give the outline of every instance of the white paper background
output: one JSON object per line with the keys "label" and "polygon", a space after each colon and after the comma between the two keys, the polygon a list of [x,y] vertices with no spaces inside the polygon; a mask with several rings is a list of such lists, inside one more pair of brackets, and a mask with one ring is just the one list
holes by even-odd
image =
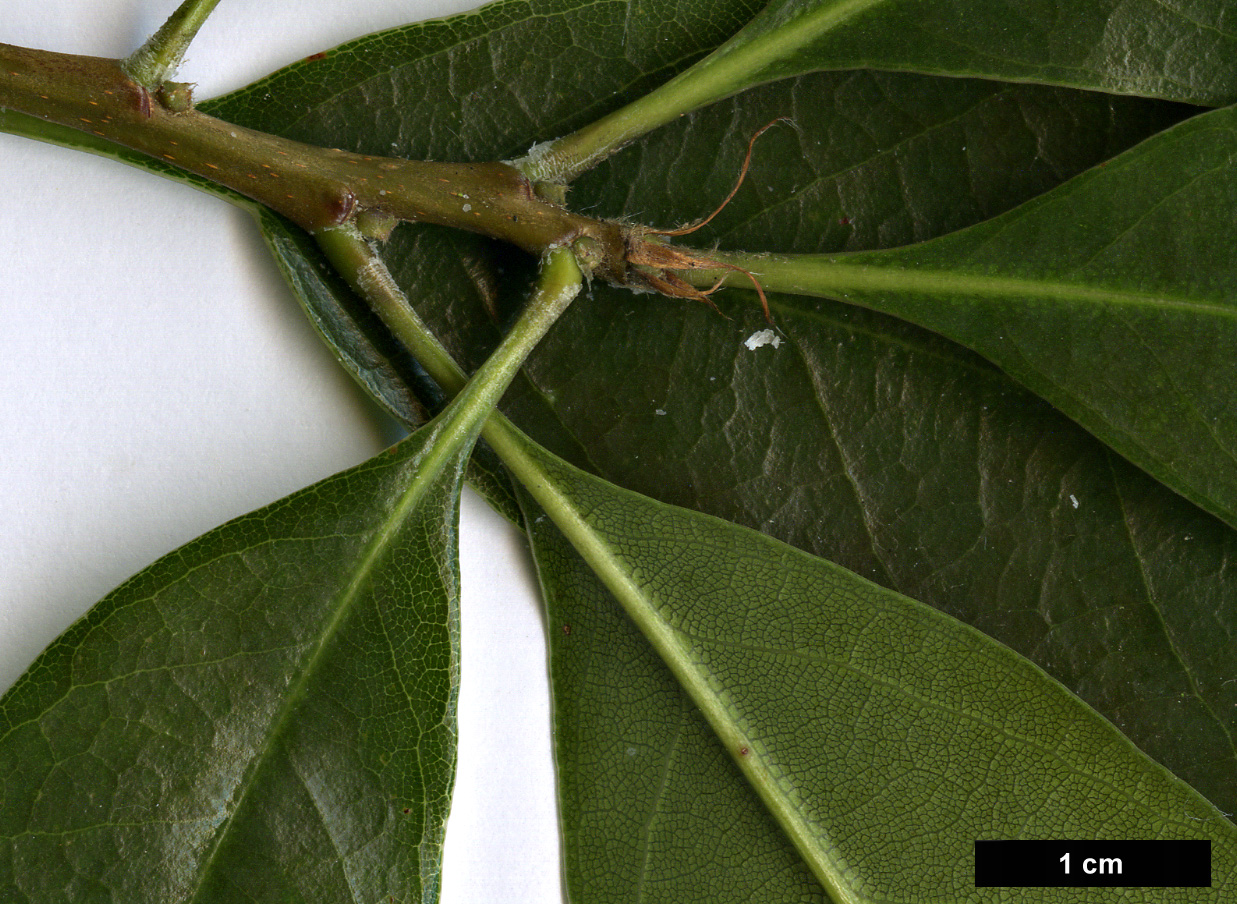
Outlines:
{"label": "white paper background", "polygon": [[[0,688],[7,688],[43,647],[115,585],[159,556],[214,526],[372,456],[396,435],[320,344],[271,263],[249,218],[214,198],[121,165],[0,133],[0,638]],[[459,779],[448,832],[444,902],[558,901],[560,897],[543,631],[532,569],[521,536],[469,493],[462,510],[463,652]],[[200,99],[234,89],[280,66],[370,31],[470,8],[476,0],[224,0],[195,42],[177,78],[197,84]],[[176,5],[176,0],[1,0],[0,41],[67,52],[121,57],[142,43]]]}

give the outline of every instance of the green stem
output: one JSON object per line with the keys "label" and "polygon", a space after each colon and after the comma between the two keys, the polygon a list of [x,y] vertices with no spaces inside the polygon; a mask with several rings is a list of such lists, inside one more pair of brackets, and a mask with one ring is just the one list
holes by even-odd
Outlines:
{"label": "green stem", "polygon": [[264,205],[311,232],[352,222],[363,211],[398,220],[432,223],[478,233],[509,242],[535,254],[587,235],[597,246],[602,262],[597,275],[621,283],[626,277],[626,230],[622,225],[578,215],[537,195],[533,185],[519,172],[505,163],[438,163],[351,153],[337,149],[314,147],[218,120],[176,101],[184,99],[160,90],[154,97],[123,70],[117,61],[56,53],[0,44],[0,106],[85,132],[230,188]]}
{"label": "green stem", "polygon": [[471,430],[477,431],[496,405],[528,355],[581,291],[583,275],[570,248],[558,247],[549,250],[542,258],[541,268],[535,288],[518,319],[495,350],[448,407],[447,413],[454,411]]}
{"label": "green stem", "polygon": [[185,52],[202,25],[217,5],[220,0],[185,0],[156,33],[140,48],[122,62],[121,67],[135,83],[150,90],[158,88],[176,71],[183,59]]}
{"label": "green stem", "polygon": [[374,249],[355,227],[347,226],[321,231],[316,237],[325,254],[345,280],[369,303],[377,314],[445,392],[453,396],[452,409],[468,396],[468,423],[479,425],[481,416],[492,410],[528,354],[581,290],[583,276],[572,249],[562,246],[550,249],[542,259],[542,267],[534,293],[513,328],[470,381],[416,313]]}
{"label": "green stem", "polygon": [[[468,401],[470,414],[459,420],[470,427],[488,413],[480,434],[512,474],[550,517],[637,624],[700,707],[723,742],[733,751],[748,744],[697,669],[693,669],[682,645],[649,603],[571,495],[562,490],[558,469],[570,467],[558,462],[491,406],[530,346],[527,339],[513,339],[517,326],[447,410],[475,392],[478,398]],[[407,311],[386,322],[399,339],[409,347],[425,369],[449,392],[457,391],[464,377],[461,370],[408,306],[406,299],[387,274],[375,279],[373,260],[379,268],[382,263],[358,234],[347,235],[341,229],[318,237],[347,280],[380,312]],[[831,887],[829,870],[820,868],[812,835],[797,812],[787,804],[763,756],[737,756],[736,761],[826,887]],[[580,272],[571,253],[559,248],[544,266],[536,297],[553,299],[565,291],[578,292]],[[548,301],[543,315],[525,314],[527,335],[540,337],[556,315],[557,304]],[[493,364],[509,341],[522,351],[503,356],[506,364]]]}
{"label": "green stem", "polygon": [[351,287],[360,295],[439,386],[449,395],[460,393],[469,378],[432,333],[413,308],[382,260],[356,228],[342,227],[323,231],[315,235],[318,243],[334,267]]}
{"label": "green stem", "polygon": [[534,182],[568,183],[628,144],[684,114],[721,98],[706,82],[701,81],[693,67],[650,93],[571,134],[535,147],[530,153],[512,164]]}
{"label": "green stem", "polygon": [[[461,393],[467,385],[479,382],[476,376],[471,381],[416,313],[373,248],[354,228],[340,228],[321,232],[317,238],[327,257],[343,277],[370,305],[400,342],[404,344],[430,376],[449,396]],[[481,429],[482,435],[514,473],[535,483],[541,473],[527,453],[530,440],[499,412],[494,411]],[[543,268],[536,297],[543,294],[552,299],[571,286],[572,298],[579,289],[581,271],[570,249],[560,248],[552,252]],[[534,314],[532,302],[506,340],[527,343],[530,335],[539,339],[559,315],[553,311],[559,304],[564,310],[569,301],[560,300],[557,304],[547,304],[544,313]],[[477,374],[482,375],[498,353],[496,351]],[[518,330],[526,338],[511,340]],[[548,279],[550,284],[543,292],[542,286]],[[522,331],[521,324],[527,319],[529,323]]]}
{"label": "green stem", "polygon": [[826,33],[873,6],[874,0],[834,0],[810,6],[791,23],[780,20],[787,15],[786,4],[773,4],[713,52],[665,84],[629,104],[571,134],[538,147],[513,164],[534,181],[569,182],[627,144],[685,114],[785,74],[779,70],[799,52]]}

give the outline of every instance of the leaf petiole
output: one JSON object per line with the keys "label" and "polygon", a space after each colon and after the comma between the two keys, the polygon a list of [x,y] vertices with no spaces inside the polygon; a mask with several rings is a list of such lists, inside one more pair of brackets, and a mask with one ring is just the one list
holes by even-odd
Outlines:
{"label": "leaf petiole", "polygon": [[121,63],[121,67],[136,84],[150,90],[158,89],[178,68],[190,44],[203,24],[218,4],[220,0],[185,0],[152,37]]}
{"label": "leaf petiole", "polygon": [[[324,230],[315,236],[326,255],[348,283],[371,304],[377,314],[446,392],[456,396],[442,417],[456,417],[461,430],[475,435],[532,349],[576,297],[584,280],[573,250],[566,246],[553,247],[544,255],[537,284],[520,317],[499,346],[470,380],[422,322],[396,283],[381,258],[355,226],[349,225]],[[459,414],[458,408],[467,408],[467,414]]]}

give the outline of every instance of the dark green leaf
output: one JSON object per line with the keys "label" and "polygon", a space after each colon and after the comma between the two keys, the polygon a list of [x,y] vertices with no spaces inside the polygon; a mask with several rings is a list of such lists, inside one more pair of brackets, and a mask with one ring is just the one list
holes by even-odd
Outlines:
{"label": "dark green leaf", "polygon": [[[233,94],[199,105],[205,112],[256,128],[313,141],[332,133],[351,140],[365,132],[369,152],[428,159],[490,159],[524,152],[532,141],[566,132],[643,93],[738,31],[761,6],[761,0],[630,0],[598,4],[595,0],[502,0],[467,15],[387,31],[342,45],[318,60],[296,64]],[[358,114],[375,114],[360,128]]]}
{"label": "dark green leaf", "polygon": [[[510,464],[662,657],[835,902],[977,900],[972,850],[975,839],[1097,838],[1210,839],[1212,894],[1237,883],[1237,828],[1194,791],[1141,753],[1109,723],[1020,656],[952,618],[755,532],[615,488],[534,449],[527,452],[535,467]],[[585,800],[569,826],[569,867],[596,896],[611,900],[676,899],[720,860],[722,884],[744,866],[749,874],[739,888],[721,888],[726,900],[805,894],[804,878],[776,847],[753,859],[748,832],[762,849],[766,827],[730,815],[732,780],[715,784],[714,764],[680,764],[703,747],[706,762],[717,754],[668,694],[659,712],[641,702],[614,728],[600,730],[587,704],[599,702],[608,713],[648,688],[588,677],[580,657],[616,640],[605,600],[564,552],[544,518],[530,524],[533,541],[549,547],[539,560],[552,620],[570,629],[555,641],[559,690],[583,684],[584,700],[573,698],[562,708],[560,726],[609,759],[639,758],[648,779],[640,808],[620,813],[626,833],[609,832],[614,848],[596,844],[595,801]],[[1165,902],[1198,899],[1192,889],[1086,889],[1085,900]],[[1081,900],[1076,889],[1039,889],[1037,902]],[[578,789],[577,760],[559,761],[565,790]],[[633,802],[626,788],[615,794],[612,780],[597,797]]]}
{"label": "dark green leaf", "polygon": [[[1235,768],[1234,591],[1222,562],[1235,553],[1233,532],[1147,481],[981,361],[916,328],[831,303],[777,316],[790,344],[747,351],[742,342],[767,324],[742,306],[728,322],[703,308],[596,289],[557,326],[509,409],[550,447],[624,485],[759,528],[962,617],[1035,659],[1226,810],[1237,809],[1231,777]],[[855,251],[926,239],[1000,213],[1174,121],[1180,109],[1047,89],[854,73],[808,77],[768,87],[684,120],[615,159],[578,186],[572,200],[581,208],[668,226],[703,216],[729,190],[749,135],[776,115],[792,115],[799,131],[775,130],[761,139],[746,189],[697,241],[754,250]],[[639,82],[598,31],[596,70],[554,89],[507,66],[518,43],[541,26],[516,15],[509,32],[488,18],[493,33],[447,25],[429,56],[359,80],[316,108],[317,94],[281,124],[266,109],[291,109],[310,63],[275,78],[269,102],[252,92],[220,102],[225,115],[327,144],[376,152],[396,146],[445,158],[507,156],[617,103],[586,90],[620,74]],[[527,265],[478,239],[431,229],[400,229],[387,252],[391,264],[458,357],[475,367],[497,336],[490,311],[502,317],[511,302],[486,287]],[[588,19],[571,10],[547,24],[587,45]],[[579,784],[607,780],[590,742],[574,758],[599,763]],[[494,64],[519,104],[492,97]],[[592,808],[620,815],[628,798],[616,797]],[[402,115],[363,118],[392,102]]]}
{"label": "dark green leaf", "polygon": [[978,351],[1157,478],[1232,525],[1237,525],[1237,385],[1226,377],[1237,358],[1237,266],[1228,250],[1227,227],[1237,203],[1237,113],[1231,107],[1190,120],[1002,217],[923,245],[872,254],[743,259],[775,288],[840,298],[911,320]]}
{"label": "dark green leaf", "polygon": [[[433,384],[408,352],[394,340],[375,314],[355,295],[340,276],[320,257],[314,239],[292,224],[266,210],[258,216],[259,225],[272,255],[315,328],[343,366],[390,415],[410,427],[416,427],[429,419],[423,398],[432,398]],[[421,398],[414,391],[414,387],[421,390]]]}
{"label": "dark green leaf", "polygon": [[[787,344],[747,350],[743,340],[768,327],[753,306],[729,324],[710,314],[613,294],[577,310],[531,367],[537,387],[587,451],[599,473],[642,492],[759,528],[963,618],[1034,659],[1116,722],[1148,750],[1212,795],[1223,809],[1237,809],[1230,776],[1237,765],[1232,653],[1213,656],[1177,620],[1205,623],[1231,643],[1237,620],[1226,575],[1205,562],[1229,555],[1235,535],[1151,488],[1133,472],[976,359],[909,327],[824,302],[774,314]],[[910,77],[836,76],[844,97],[866,83],[873,113],[850,130],[859,145],[893,148],[865,162],[786,130],[761,138],[751,184],[699,240],[743,247],[870,247],[930,237],[1032,189],[997,173],[1035,173],[1035,166],[1009,166],[1021,146],[1039,166],[1057,147],[1051,125],[1068,133],[1071,117],[1042,93],[1006,88],[974,107],[974,119],[945,114],[940,125],[906,141],[876,130],[941,89],[965,90],[964,83],[925,82],[917,92]],[[676,157],[682,186],[699,186],[727,167],[715,149],[768,119],[779,90],[826,98],[819,78],[770,88],[685,124],[676,135],[631,149],[581,190],[591,205],[628,204],[627,198],[661,197],[657,222],[685,221],[707,210],[697,196],[671,184],[667,159]],[[1179,548],[1157,549],[1167,579],[1149,587],[1145,579],[1148,550],[1136,536],[1149,523],[1211,550],[1196,561]],[[788,170],[799,181],[762,191],[763,172]],[[584,404],[605,385],[606,409]],[[1210,599],[1196,595],[1200,580],[1218,588]],[[1131,509],[1127,500],[1159,495],[1155,503]],[[734,139],[729,154],[737,167],[743,145]],[[848,134],[840,123],[826,134]]]}
{"label": "dark green leaf", "polygon": [[1237,34],[1227,28],[1234,4],[1226,0],[1206,6],[1150,0],[1079,0],[1065,12],[1052,2],[997,4],[982,0],[944,4],[930,0],[773,0],[745,28],[703,60],[653,92],[559,140],[537,145],[518,164],[534,178],[568,182],[625,144],[702,107],[766,82],[823,70],[878,69],[1066,86],[1219,106],[1237,100]]}
{"label": "dark green leaf", "polygon": [[703,65],[694,79],[717,82],[723,96],[759,83],[819,69],[878,68],[1054,84],[1217,105],[1237,100],[1237,33],[1230,29],[1235,6],[1228,0],[1207,3],[1101,0],[1076,0],[1067,9],[1049,1],[996,4],[983,0],[944,4],[930,0],[774,0],[754,20]]}
{"label": "dark green leaf", "polygon": [[[1237,809],[1231,777],[1237,763],[1233,643],[1237,628],[1230,577],[1213,565],[1233,552],[1234,534],[1144,480],[973,358],[910,328],[823,302],[774,313],[787,344],[748,351],[741,342],[767,326],[752,308],[731,325],[703,312],[673,311],[663,302],[609,296],[565,323],[533,367],[537,385],[584,444],[598,472],[636,489],[761,529],[962,617],[1031,657],[1103,711],[1149,751],[1210,794],[1224,810]],[[707,240],[759,247],[898,243],[959,215],[933,188],[949,170],[912,141],[868,171],[818,166],[827,175],[787,201],[764,201],[755,187],[722,215]],[[711,130],[702,121],[684,128],[682,140],[631,151],[640,169],[624,171],[625,157],[615,159],[616,184],[598,190],[596,198],[667,194],[666,157],[698,161],[710,172],[725,133],[746,131],[720,116]],[[584,406],[599,385],[580,381],[586,362],[610,361],[605,411]],[[1192,540],[1150,547],[1140,537],[1147,531]],[[986,158],[973,133],[952,140]],[[1147,560],[1156,555],[1162,579],[1147,584]],[[837,226],[837,215],[853,214],[853,236]],[[684,183],[700,185],[705,176],[686,170]],[[1213,630],[1218,648],[1202,641]],[[769,114],[744,114],[746,124]]]}
{"label": "dark green leaf", "polygon": [[454,544],[460,459],[419,470],[436,432],[429,427],[385,455],[223,526],[168,555],[114,591],[51,646],[0,701],[0,893],[6,902],[335,901],[436,899],[443,833],[454,770],[458,577]]}

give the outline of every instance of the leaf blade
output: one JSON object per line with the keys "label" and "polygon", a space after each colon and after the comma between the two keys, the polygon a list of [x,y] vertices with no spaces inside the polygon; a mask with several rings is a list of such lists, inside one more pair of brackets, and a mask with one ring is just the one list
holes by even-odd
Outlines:
{"label": "leaf blade", "polygon": [[[1237,147],[1231,135],[1236,116],[1228,108],[1190,120],[1000,218],[917,247],[833,259],[842,269],[867,267],[857,286],[834,285],[827,294],[912,320],[981,353],[1149,473],[1230,524],[1237,524],[1237,429],[1228,414],[1233,408],[1226,381],[1218,380],[1237,351],[1236,315],[1229,301],[1237,276],[1214,240],[1215,225],[1237,193],[1232,164]],[[770,288],[795,290],[777,278],[778,263],[747,258],[745,262],[770,273]],[[825,258],[804,257],[798,261],[827,281]]]}
{"label": "leaf blade", "polygon": [[[844,479],[844,469],[813,450],[811,437],[786,433],[782,454],[760,441],[765,411],[793,403],[813,407],[790,393],[782,374],[759,379],[738,367],[742,356],[683,354],[690,348],[728,349],[763,323],[745,320],[716,331],[696,311],[679,312],[601,292],[595,321],[581,306],[558,327],[555,349],[532,364],[535,386],[519,406],[525,423],[535,424],[541,437],[555,437],[555,448],[573,445],[573,459],[589,461],[613,478],[681,502],[702,506],[788,537],[809,548],[840,552],[854,568],[885,563],[892,584],[974,619],[1033,653],[1130,728],[1141,720],[1126,718],[1138,699],[1119,699],[1121,687],[1148,688],[1147,678],[1168,673],[1160,664],[1137,665],[1134,675],[1095,677],[1082,668],[1086,653],[1072,654],[1068,646],[1052,647],[1044,641],[1058,635],[1057,611],[1043,613],[1042,625],[1032,601],[1011,593],[1008,606],[989,613],[976,608],[974,601],[986,586],[1007,593],[1000,569],[1005,564],[1030,587],[1046,581],[1060,591],[1064,577],[1082,574],[1069,540],[1083,525],[1051,513],[1073,491],[1082,501],[1084,514],[1094,498],[1106,505],[1117,483],[1110,470],[1141,484],[1081,442],[1069,428],[1045,416],[1039,406],[998,379],[976,361],[922,334],[881,320],[822,305],[803,316],[831,323],[830,338],[799,341],[817,395],[837,416],[838,436],[851,439],[848,462],[863,464],[858,485],[864,504],[859,518],[821,517],[823,496],[783,502],[778,484],[797,462],[815,473],[811,485]],[[837,230],[837,218],[854,215],[844,206],[812,220],[772,217],[748,236],[761,236],[778,246],[821,241],[820,251],[845,246],[861,248],[924,237],[965,223],[947,220],[942,209],[934,208],[920,219],[910,203],[905,208],[871,208],[873,226],[860,217],[853,245],[845,245],[850,230]],[[382,152],[384,144],[366,145],[371,134],[390,141],[410,135],[438,154],[453,157],[510,153],[561,128],[567,121],[560,112],[532,113],[537,129],[525,134],[502,130],[496,147],[486,147],[475,132],[462,133],[457,144],[447,133],[406,121],[396,129],[391,121],[367,124],[353,137],[334,133],[329,110],[298,117],[293,127],[322,142]],[[426,312],[438,306],[447,312],[436,323],[463,360],[479,361],[486,345],[485,330],[472,328],[488,316],[479,305],[472,307],[468,282],[459,281],[461,304],[448,293],[436,291],[425,298]],[[678,161],[694,155],[717,160],[719,146],[739,145],[754,129],[785,109],[752,107],[752,124],[725,110],[717,117],[740,134],[738,140],[724,129],[708,136],[675,130],[661,147]],[[616,181],[587,197],[589,205],[600,197],[609,212],[646,219],[645,206],[622,205],[628,182],[644,187],[652,170],[664,177],[668,169],[651,156],[600,176]],[[613,372],[620,376],[601,388],[612,403],[606,417],[588,420],[573,391],[596,396],[599,388],[578,382],[606,349],[620,349]],[[951,431],[976,441],[949,444],[944,457],[972,463],[957,469],[972,500],[960,502],[944,490],[951,482],[927,456],[916,438],[926,433],[947,440]],[[484,93],[492,71],[481,65],[471,77],[469,55],[446,56],[422,81],[453,85]],[[429,274],[436,287],[445,287],[442,268],[425,255],[429,242],[404,242],[397,232],[392,265],[406,274]],[[1181,738],[1194,733],[1164,728],[1164,711],[1143,720],[1151,736],[1160,736],[1160,755],[1181,753],[1173,768],[1188,770],[1197,764],[1189,749],[1177,749]],[[913,418],[890,390],[903,380],[913,398],[944,400],[938,421]],[[647,193],[648,197],[667,197],[664,222],[691,221],[705,204],[677,193]],[[687,410],[690,428],[678,436],[649,412],[650,400],[670,399],[672,414]],[[915,461],[905,466],[931,491],[927,500],[905,490],[897,444]],[[1212,526],[1195,534],[1210,551],[1199,559],[1222,555],[1229,541]],[[1086,637],[1080,648],[1088,652],[1118,649],[1124,635]],[[704,384],[707,374],[725,382],[719,394],[702,394],[703,403],[690,399],[686,389]],[[835,373],[863,374],[839,395],[827,396],[823,389]],[[604,109],[607,102],[591,96],[583,99],[569,91],[562,96],[585,111]],[[1175,600],[1183,580],[1202,582],[1201,571],[1188,578],[1167,578],[1158,586]],[[862,356],[844,353],[843,348],[866,343],[879,370],[867,366]],[[629,336],[617,327],[632,317],[647,318],[647,328]],[[1121,610],[1125,581],[1097,609]],[[530,85],[524,107],[537,110],[544,84]],[[855,184],[854,197],[874,196],[875,179]],[[961,379],[948,379],[942,370],[923,364],[930,359],[960,371]],[[890,441],[883,449],[869,436],[874,426],[889,431]],[[1224,796],[1228,772],[1221,767],[1211,793]],[[735,212],[762,208],[741,195],[732,206]],[[1037,440],[1040,434],[1063,438],[1048,453]],[[770,480],[750,468],[766,461],[775,463]],[[1096,536],[1105,536],[1119,520],[1097,521]],[[1031,531],[1046,538],[1024,549],[1020,539]],[[929,518],[924,511],[930,504],[956,517]],[[961,133],[960,146],[973,145],[980,129]],[[991,197],[999,199],[1017,194],[993,183]],[[1149,533],[1168,528],[1173,519],[1153,519]],[[946,522],[976,527],[973,532],[939,529]],[[718,232],[701,237],[703,243],[718,235],[733,247],[723,223]],[[1231,599],[1219,582],[1211,588],[1212,598]],[[860,403],[864,400],[885,402],[902,414]],[[964,391],[966,382],[979,382],[985,389],[972,395]],[[690,418],[700,411],[711,419],[690,426]],[[356,111],[358,92],[340,102]],[[1002,444],[992,434],[1013,434],[1017,440]],[[726,188],[735,170],[721,163]],[[1058,609],[1073,612],[1074,601],[1068,597]],[[1101,656],[1103,670],[1117,671],[1111,660]],[[1068,170],[1053,163],[1048,179]],[[536,402],[551,402],[549,411],[535,412]],[[1100,487],[1094,495],[1078,493],[1078,487]],[[682,340],[656,345],[654,335]],[[909,549],[924,549],[918,558],[902,554]],[[935,530],[943,542],[923,542]],[[878,529],[866,540],[865,521]],[[626,434],[633,440],[628,447],[615,440]],[[823,182],[824,192],[844,181]],[[734,391],[734,402],[727,404],[723,393]],[[661,478],[650,482],[649,474],[661,469]],[[1076,484],[1071,468],[1081,461]],[[979,415],[984,411],[1001,412],[997,418]],[[636,462],[633,452],[644,450],[644,458]],[[990,559],[981,560],[980,549],[989,550]],[[980,205],[986,216],[998,211]],[[694,173],[683,181],[697,185]],[[1013,172],[1031,169],[1010,164]],[[448,261],[453,252],[439,249]]]}
{"label": "leaf blade", "polygon": [[1187,10],[1150,0],[1128,3],[1099,0],[1074,5],[1065,17],[1051,3],[1020,4],[1012,10],[981,2],[949,5],[895,0],[773,0],[740,31],[698,63],[649,94],[563,138],[534,149],[519,164],[534,178],[568,182],[624,145],[686,114],[763,83],[819,71],[875,69],[1063,86],[1218,106],[1237,100],[1237,69],[1232,65],[1237,37],[1224,26],[1227,9]]}
{"label": "leaf blade", "polygon": [[547,611],[554,746],[562,838],[564,880],[570,901],[621,901],[657,899],[718,904],[766,899],[825,903],[824,891],[758,798],[684,690],[593,572],[531,497],[520,495]]}
{"label": "leaf blade", "polygon": [[[458,579],[451,547],[458,494],[458,468],[416,476],[432,437],[426,432],[388,454],[203,535],[122,585],[58,640],[1,700],[5,724],[0,747],[4,885],[28,901],[57,900],[62,893],[111,893],[132,901],[233,900],[240,886],[257,901],[289,894],[345,896],[354,884],[385,894],[434,895],[453,766]],[[389,642],[367,648],[362,638],[391,636],[394,621],[417,623],[425,649],[413,652]],[[422,684],[414,699],[373,692],[372,674],[412,684],[423,667]],[[390,565],[391,558],[432,563],[421,570]]]}
{"label": "leaf blade", "polygon": [[[971,874],[971,844],[978,838],[1104,837],[1211,838],[1214,885],[1219,890],[1237,881],[1237,828],[1193,790],[1137,750],[1123,735],[1034,665],[966,625],[762,535],[620,490],[527,446],[528,465],[507,461],[657,649],[835,901],[980,899]],[[1180,889],[1087,890],[1094,900],[1187,901],[1190,893]],[[1074,900],[1070,889],[1044,890],[1044,900]]]}
{"label": "leaf blade", "polygon": [[1016,10],[999,10],[983,3],[948,10],[930,3],[892,3],[887,0],[774,0],[718,53],[719,57],[762,46],[762,61],[734,90],[766,80],[800,74],[815,68],[884,68],[1061,85],[1216,105],[1232,102],[1237,74],[1225,57],[1237,38],[1223,26],[1224,6],[1192,11],[1154,3],[1118,4],[1106,0],[1073,6],[1069,17],[1061,17],[1048,4],[1023,5]]}

